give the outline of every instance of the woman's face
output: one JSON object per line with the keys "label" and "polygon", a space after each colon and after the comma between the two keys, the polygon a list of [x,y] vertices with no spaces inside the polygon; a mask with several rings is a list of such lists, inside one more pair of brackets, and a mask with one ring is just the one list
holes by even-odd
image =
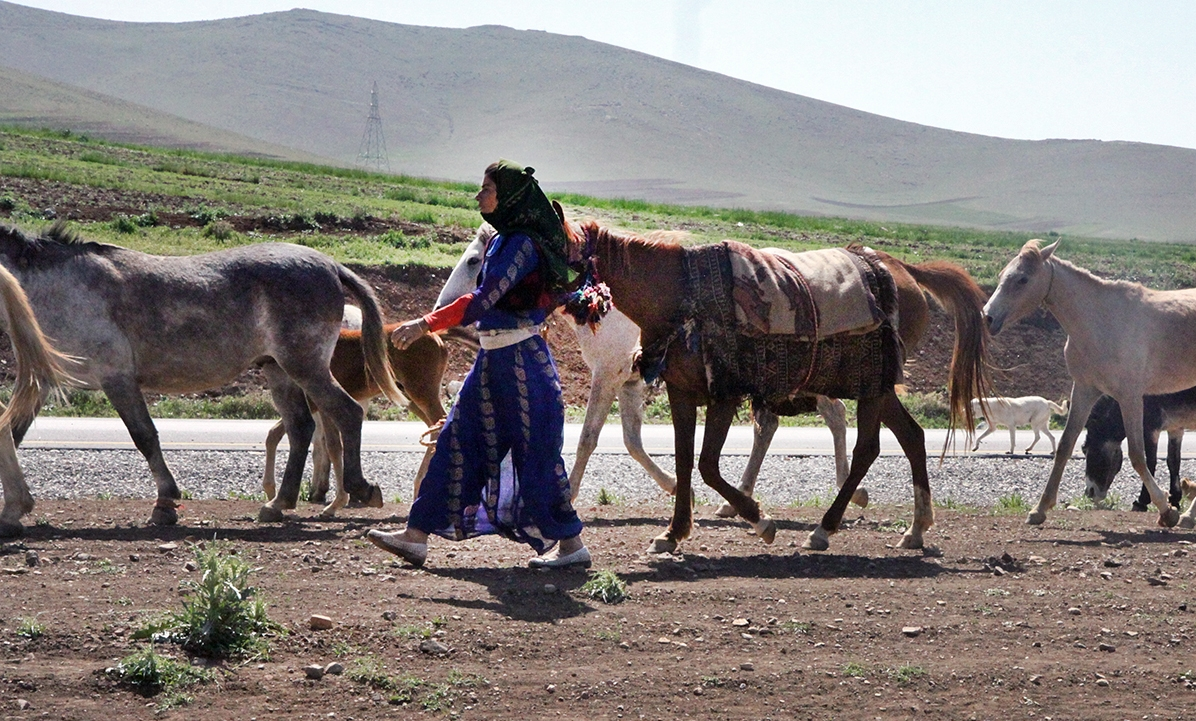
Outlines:
{"label": "woman's face", "polygon": [[478,204],[479,211],[482,213],[493,213],[497,208],[497,189],[494,180],[488,175],[484,177],[480,192],[476,194],[475,198]]}

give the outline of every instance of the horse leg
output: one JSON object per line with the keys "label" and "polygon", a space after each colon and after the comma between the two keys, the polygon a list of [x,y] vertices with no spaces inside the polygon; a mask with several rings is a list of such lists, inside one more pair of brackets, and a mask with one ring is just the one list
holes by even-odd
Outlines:
{"label": "horse leg", "polygon": [[1180,428],[1168,431],[1168,447],[1167,462],[1170,484],[1169,488],[1171,505],[1180,507],[1182,502],[1182,493],[1180,477],[1181,452],[1184,429]]}
{"label": "horse leg", "polygon": [[24,528],[20,521],[21,517],[32,511],[34,507],[34,499],[27,485],[17,458],[14,438],[7,428],[0,428],[0,481],[3,487],[3,509],[0,513],[0,538],[13,538],[23,534]]}
{"label": "horse leg", "polygon": [[275,363],[265,363],[262,368],[268,382],[273,402],[281,416],[289,442],[289,452],[281,483],[276,494],[259,509],[258,520],[262,522],[276,522],[284,519],[283,511],[294,509],[297,504],[303,472],[306,464],[308,451],[315,425],[306,396]]}
{"label": "horse leg", "polygon": [[674,507],[668,530],[652,539],[648,553],[670,553],[676,550],[678,542],[689,536],[692,526],[692,474],[694,462],[694,440],[697,416],[697,402],[689,393],[675,389],[675,385],[667,384],[667,390],[674,430],[676,478],[677,482],[674,498]]}
{"label": "horse leg", "polygon": [[1143,427],[1143,405],[1141,396],[1135,396],[1126,403],[1121,398],[1117,399],[1121,406],[1122,416],[1127,436],[1127,443],[1131,464],[1148,490],[1152,501],[1159,510],[1159,526],[1172,527],[1181,519],[1179,511],[1169,505],[1167,495],[1157,485],[1147,465],[1145,455],[1145,441]]}
{"label": "horse leg", "polygon": [[331,455],[331,449],[334,442],[321,414],[314,411],[315,430],[312,437],[311,446],[313,471],[308,500],[312,503],[324,504],[329,487],[329,483],[331,466],[336,462]]}
{"label": "horse leg", "polygon": [[[336,481],[336,487],[333,501],[323,508],[319,516],[323,519],[331,519],[335,517],[336,512],[347,505],[349,498],[344,488],[343,449],[339,432],[335,428],[324,426],[324,434],[315,449],[324,456],[324,477],[325,493],[327,492],[328,478],[328,470],[327,466],[330,462]],[[317,432],[319,432],[319,420],[317,415]]]}
{"label": "horse leg", "polygon": [[910,463],[914,490],[914,520],[899,544],[900,548],[914,549],[923,548],[923,533],[932,526],[934,521],[934,514],[926,464],[925,435],[922,428],[903,406],[895,394],[891,394],[883,398],[882,421],[894,433]]}
{"label": "horse leg", "polygon": [[758,504],[749,496],[732,486],[723,479],[719,471],[719,462],[727,434],[737,412],[739,400],[723,400],[708,403],[702,450],[699,459],[699,469],[705,483],[716,491],[734,507],[737,514],[752,525],[757,535],[767,544],[771,544],[775,538],[776,526],[773,520],[761,512]]}
{"label": "horse leg", "polygon": [[574,463],[569,476],[571,492],[571,500],[575,501],[579,493],[581,480],[590,457],[598,443],[599,437],[616,396],[618,378],[608,373],[601,373],[596,370],[591,375],[591,387],[586,409],[586,413]]}
{"label": "horse leg", "polygon": [[827,550],[829,546],[829,536],[837,532],[845,510],[857,487],[871,465],[879,455],[880,449],[879,435],[883,397],[859,400],[857,407],[857,439],[852,454],[851,466],[847,477],[831,506],[824,514],[819,526],[814,529],[803,544],[803,548],[810,550]]}
{"label": "horse leg", "polygon": [[[762,463],[779,424],[778,416],[765,408],[763,404],[752,400],[753,426],[753,442],[752,451],[741,478],[738,490],[749,498],[753,496],[754,488]],[[730,501],[725,501],[715,512],[715,516],[727,518],[735,517],[738,513]]]}
{"label": "horse leg", "polygon": [[139,386],[133,378],[120,376],[103,379],[100,386],[124,423],[135,445],[147,460],[157,487],[157,501],[148,523],[154,525],[173,525],[177,523],[177,502],[182,495],[162,455],[158,435]]}
{"label": "horse leg", "polygon": [[329,423],[339,431],[343,447],[344,485],[352,501],[371,507],[381,507],[383,503],[381,487],[366,482],[363,476],[360,463],[361,429],[365,411],[355,400],[336,383],[327,368],[298,367],[294,364],[289,363],[281,368],[300,386],[324,417],[324,422]]}
{"label": "horse leg", "polygon": [[1008,427],[1010,436],[1010,449],[1007,453],[1011,455],[1015,453],[1016,430],[1016,426],[1011,423]]}
{"label": "horse leg", "polygon": [[619,402],[624,444],[632,458],[639,463],[665,493],[674,495],[676,487],[676,479],[657,465],[643,447],[642,435],[643,409],[646,385],[641,378],[636,377],[623,383],[619,390]]}
{"label": "horse leg", "polygon": [[[818,411],[826,423],[832,434],[836,468],[836,488],[842,488],[850,469],[846,448],[846,407],[842,400],[819,395],[817,399],[817,405]],[[862,508],[866,508],[869,502],[869,493],[865,487],[857,487],[851,501]]]}
{"label": "horse leg", "polygon": [[280,420],[268,432],[265,443],[266,455],[262,486],[267,501],[274,497],[276,489],[275,480],[275,464],[277,448],[285,432],[284,423]]}
{"label": "horse leg", "polygon": [[[1028,516],[1027,523],[1035,526],[1045,522],[1047,512],[1056,505],[1059,485],[1065,468],[1074,449],[1075,444],[1093,407],[1102,393],[1092,386],[1073,383],[1069,404],[1070,412],[1054,456],[1054,460],[1051,472],[1038,505]],[[1137,436],[1141,439],[1141,431]]]}

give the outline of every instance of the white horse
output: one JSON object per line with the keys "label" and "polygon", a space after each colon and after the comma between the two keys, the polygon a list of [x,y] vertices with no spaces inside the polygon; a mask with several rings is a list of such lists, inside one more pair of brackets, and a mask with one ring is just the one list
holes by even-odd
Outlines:
{"label": "white horse", "polygon": [[1070,400],[1071,411],[1056,451],[1052,471],[1037,507],[1027,518],[1030,524],[1041,524],[1057,501],[1058,486],[1080,432],[1102,392],[1119,402],[1132,464],[1160,512],[1159,524],[1170,527],[1179,522],[1186,528],[1196,527],[1195,504],[1182,516],[1168,503],[1168,494],[1157,486],[1146,460],[1143,426],[1144,396],[1175,393],[1196,385],[1196,290],[1156,291],[1131,282],[1106,280],[1055,256],[1057,242],[1042,248],[1041,241],[1031,239],[1001,272],[997,289],[983,309],[993,334],[1042,305],[1054,315],[1068,336],[1063,354],[1074,382]]}
{"label": "white horse", "polygon": [[27,426],[37,414],[44,393],[49,389],[73,382],[65,369],[71,361],[52,347],[42,332],[25,294],[16,278],[0,265],[0,300],[5,309],[0,321],[10,340],[16,357],[14,390],[7,408],[0,403],[0,479],[2,483],[4,504],[0,516],[0,538],[16,537],[24,533],[20,518],[32,511],[35,502],[26,482],[17,458],[12,429],[14,425]]}
{"label": "white horse", "polygon": [[971,400],[973,414],[977,417],[983,416],[987,427],[977,439],[972,450],[976,451],[979,447],[981,440],[995,431],[998,425],[1007,427],[1010,435],[1010,447],[1009,454],[1013,454],[1015,450],[1016,429],[1021,426],[1030,425],[1034,433],[1034,440],[1024,451],[1028,454],[1040,438],[1040,433],[1044,433],[1050,439],[1053,454],[1056,448],[1056,440],[1049,430],[1049,423],[1052,412],[1063,416],[1067,414],[1066,400],[1062,406],[1039,396],[1027,396],[1018,398],[996,397]]}
{"label": "white horse", "polygon": [[[641,435],[646,386],[634,362],[640,350],[640,329],[624,314],[613,307],[594,331],[562,315],[575,333],[584,360],[591,371],[591,386],[585,418],[574,465],[569,476],[573,499],[577,497],[584,472],[614,401],[618,397],[624,442],[630,454],[649,474],[666,493],[674,494],[676,479],[659,467],[644,450]],[[447,304],[472,291],[476,287],[487,243],[497,232],[488,224],[482,224],[451,273],[437,300],[437,307]],[[779,423],[777,416],[762,408],[753,408],[754,431],[752,452],[738,488],[747,495],[751,495],[765,455]],[[840,488],[850,469],[846,449],[846,409],[841,400],[817,396],[817,411],[826,421],[833,434],[836,464],[836,483]],[[852,500],[862,507],[868,504],[867,489],[859,488]],[[715,513],[723,518],[735,516],[735,509],[725,502]]]}

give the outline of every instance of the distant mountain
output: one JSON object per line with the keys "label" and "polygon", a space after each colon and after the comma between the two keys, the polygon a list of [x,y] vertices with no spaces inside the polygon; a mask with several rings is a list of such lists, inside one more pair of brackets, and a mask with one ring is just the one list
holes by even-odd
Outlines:
{"label": "distant mountain", "polygon": [[486,26],[462,30],[415,27],[302,10],[215,21],[174,24],[109,22],[0,3],[0,58],[11,67],[211,126],[351,164],[365,129],[371,83],[376,80],[392,170],[421,175],[474,181],[488,162],[503,156],[536,166],[546,187],[669,202],[751,207],[871,219],[1196,242],[1196,150],[1135,143],[1071,140],[1017,141],[949,131],[903,122],[784,92],[578,37]]}
{"label": "distant mountain", "polygon": [[114,141],[173,148],[180,148],[310,162],[328,162],[314,155],[201,124],[112,97],[70,86],[0,65],[0,124],[41,128],[66,129]]}

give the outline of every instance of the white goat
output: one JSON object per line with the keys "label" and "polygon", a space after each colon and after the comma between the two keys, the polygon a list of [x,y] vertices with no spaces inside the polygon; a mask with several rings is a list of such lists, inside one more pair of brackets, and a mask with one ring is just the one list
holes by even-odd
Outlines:
{"label": "white goat", "polygon": [[1052,413],[1063,415],[1068,414],[1068,405],[1067,401],[1060,405],[1039,396],[1027,396],[1017,398],[995,397],[983,399],[983,405],[980,399],[971,400],[972,414],[977,417],[983,416],[986,427],[982,435],[978,436],[973,451],[977,450],[982,439],[993,432],[998,425],[1008,427],[1010,436],[1010,447],[1009,454],[1013,454],[1015,450],[1016,427],[1030,425],[1034,433],[1034,440],[1024,451],[1028,454],[1040,438],[1040,432],[1045,433],[1051,442],[1053,454],[1056,446],[1055,437],[1049,432],[1049,421]]}

